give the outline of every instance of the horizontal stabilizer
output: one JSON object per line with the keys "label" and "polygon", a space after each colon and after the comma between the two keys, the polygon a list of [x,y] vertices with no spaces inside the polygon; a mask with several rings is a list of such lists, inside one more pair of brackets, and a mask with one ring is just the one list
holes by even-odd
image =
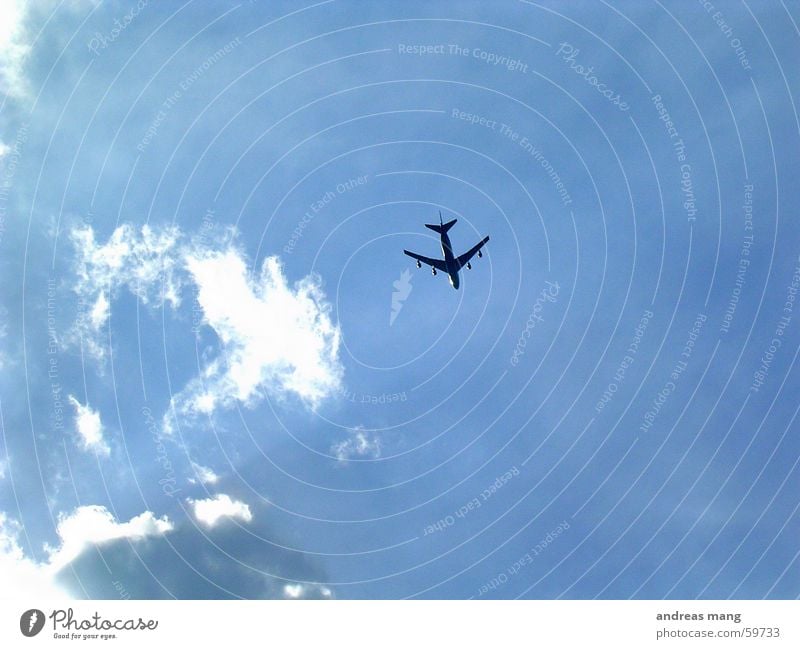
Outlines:
{"label": "horizontal stabilizer", "polygon": [[425,224],[426,227],[438,233],[446,233],[457,221],[457,219],[452,219],[454,220],[448,222],[441,225],[433,224]]}

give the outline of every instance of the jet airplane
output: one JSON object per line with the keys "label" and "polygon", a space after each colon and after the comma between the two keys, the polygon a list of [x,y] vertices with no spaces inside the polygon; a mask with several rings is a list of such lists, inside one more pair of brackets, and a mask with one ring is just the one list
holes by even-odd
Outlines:
{"label": "jet airplane", "polygon": [[440,234],[442,251],[444,259],[433,259],[405,250],[405,254],[415,259],[417,267],[421,268],[422,263],[429,265],[435,277],[438,269],[447,274],[454,289],[458,289],[460,285],[459,274],[460,269],[464,267],[471,269],[470,259],[477,253],[478,257],[482,257],[481,249],[489,240],[489,235],[467,252],[457,257],[454,256],[447,231],[458,221],[454,219],[446,224],[442,223],[441,211],[439,212],[440,224],[425,224],[426,227]]}

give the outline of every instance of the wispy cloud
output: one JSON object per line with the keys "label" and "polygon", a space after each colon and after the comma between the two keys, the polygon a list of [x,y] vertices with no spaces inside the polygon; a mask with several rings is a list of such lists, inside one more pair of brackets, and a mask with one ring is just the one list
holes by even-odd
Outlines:
{"label": "wispy cloud", "polygon": [[212,485],[217,483],[219,480],[219,476],[211,469],[198,464],[192,461],[191,466],[195,477],[191,477],[187,480],[192,484],[208,484]]}
{"label": "wispy cloud", "polygon": [[77,255],[75,263],[76,280],[74,290],[83,306],[83,314],[75,325],[85,347],[94,357],[103,358],[105,354],[102,338],[102,329],[106,324],[110,315],[111,302],[122,287],[126,287],[144,303],[159,306],[165,302],[178,307],[180,287],[176,255],[180,232],[176,227],[152,228],[146,224],[139,231],[127,224],[115,229],[105,244],[98,244],[93,228],[89,226],[75,227],[69,234]]}
{"label": "wispy cloud", "polygon": [[235,500],[225,494],[219,494],[211,498],[200,500],[187,499],[195,517],[199,522],[207,527],[212,528],[219,524],[224,519],[238,519],[248,523],[252,520],[252,514],[248,505],[244,502]]}
{"label": "wispy cloud", "polygon": [[84,450],[93,451],[102,455],[108,456],[110,452],[109,447],[104,439],[103,432],[103,428],[99,412],[91,409],[88,404],[81,404],[73,395],[69,395],[69,400],[75,411],[75,427],[80,437],[81,445]]}
{"label": "wispy cloud", "polygon": [[6,338],[7,334],[6,313],[6,309],[0,305],[0,369],[2,369],[4,365],[5,359],[5,353],[2,341]]}
{"label": "wispy cloud", "polygon": [[351,430],[347,438],[333,445],[330,450],[331,454],[341,461],[357,458],[363,458],[376,459],[380,457],[381,451],[380,441],[373,431],[367,430],[360,426]]}
{"label": "wispy cloud", "polygon": [[321,584],[297,583],[289,583],[284,586],[282,591],[284,599],[331,599],[333,596],[331,589]]}

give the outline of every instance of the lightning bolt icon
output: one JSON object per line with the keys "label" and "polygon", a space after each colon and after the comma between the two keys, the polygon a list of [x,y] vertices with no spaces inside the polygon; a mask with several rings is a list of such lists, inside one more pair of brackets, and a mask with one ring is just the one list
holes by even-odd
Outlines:
{"label": "lightning bolt icon", "polygon": [[29,621],[29,631],[31,631],[36,623],[38,618],[37,612],[35,611],[34,610],[31,614]]}

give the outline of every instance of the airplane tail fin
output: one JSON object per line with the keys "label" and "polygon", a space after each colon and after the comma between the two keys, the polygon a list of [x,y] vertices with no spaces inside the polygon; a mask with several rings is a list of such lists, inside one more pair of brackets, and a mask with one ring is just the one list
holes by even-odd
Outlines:
{"label": "airplane tail fin", "polygon": [[453,220],[443,224],[425,224],[426,227],[438,233],[446,233],[457,221],[457,219],[453,219]]}

